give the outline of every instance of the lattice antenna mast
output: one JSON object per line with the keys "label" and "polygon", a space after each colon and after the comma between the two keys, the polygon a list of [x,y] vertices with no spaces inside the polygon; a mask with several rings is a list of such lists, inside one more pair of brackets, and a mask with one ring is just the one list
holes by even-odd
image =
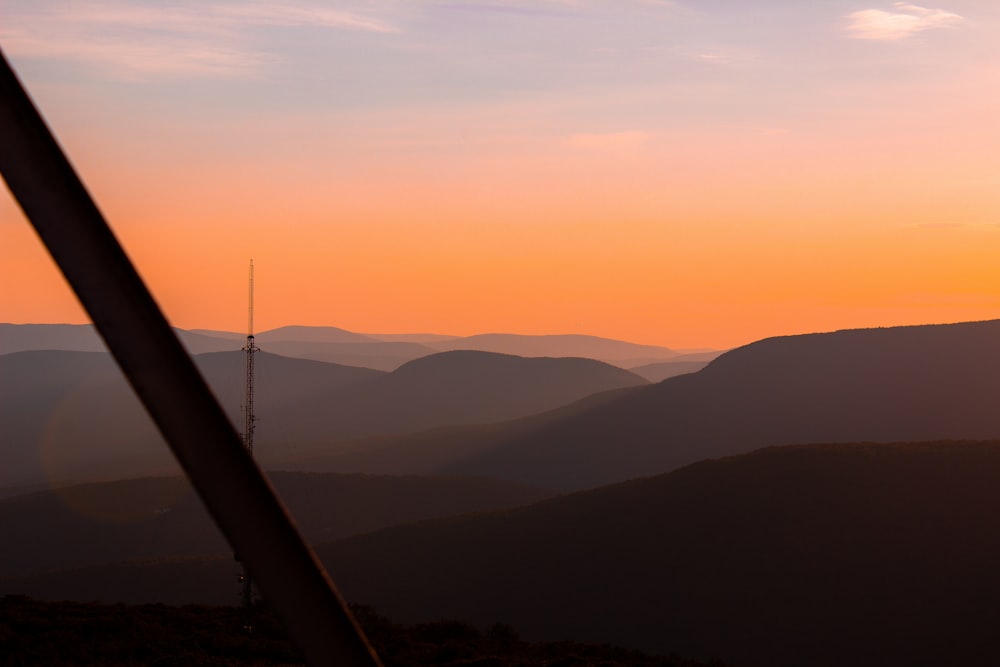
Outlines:
{"label": "lattice antenna mast", "polygon": [[245,355],[246,385],[245,390],[245,414],[244,443],[249,453],[253,455],[253,440],[255,425],[254,405],[253,401],[254,393],[254,354],[258,349],[255,344],[253,329],[253,310],[254,272],[253,261],[251,258],[249,268],[249,297],[248,320],[248,332],[244,349]]}
{"label": "lattice antenna mast", "polygon": [[[254,266],[251,258],[249,268],[249,291],[248,330],[245,347],[245,371],[246,380],[244,409],[245,423],[243,435],[244,444],[252,457],[255,420],[253,396],[254,392],[254,354],[259,349],[255,346],[253,320]],[[242,572],[239,576],[241,605],[244,613],[243,630],[247,633],[252,633],[253,629],[252,609],[253,605],[253,585],[249,570],[244,566]]]}

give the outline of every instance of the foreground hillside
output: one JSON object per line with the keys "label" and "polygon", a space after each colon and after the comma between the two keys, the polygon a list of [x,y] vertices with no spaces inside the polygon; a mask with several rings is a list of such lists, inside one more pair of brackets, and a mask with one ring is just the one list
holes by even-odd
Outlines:
{"label": "foreground hillside", "polygon": [[671,378],[530,431],[518,431],[494,440],[493,446],[440,468],[449,473],[488,475],[554,488],[586,488],[674,469],[702,459],[735,454],[770,445],[870,441],[910,441],[944,439],[988,439],[1000,437],[1000,417],[995,398],[1000,395],[1000,321],[848,331],[766,339],[726,353],[697,373]]}
{"label": "foreground hillside", "polygon": [[[455,617],[481,626],[503,621],[517,628],[526,638],[609,642],[652,652],[676,651],[679,655],[750,665],[994,665],[1000,594],[1000,532],[995,525],[1000,506],[1000,442],[783,446],[695,465],[670,473],[550,500],[517,510],[410,524],[321,546],[318,551],[347,599],[374,605],[396,621],[408,623]],[[231,600],[231,560],[221,559],[94,568],[0,583],[1,591],[62,598],[176,602]]]}
{"label": "foreground hillside", "polygon": [[503,618],[534,638],[581,638],[618,643],[650,651],[675,650],[684,655],[763,665],[995,664],[994,641],[1000,610],[993,602],[1000,596],[1000,533],[993,520],[1000,508],[1000,442],[782,447],[694,465],[670,474],[599,489],[484,518],[454,519],[398,528],[330,545],[319,551],[347,596],[375,604],[394,618],[409,621],[449,615],[480,622]]}
{"label": "foreground hillside", "polygon": [[[267,609],[257,609],[252,636],[237,631],[244,619],[240,611],[232,607],[142,605],[129,607],[67,602],[41,602],[21,597],[0,597],[0,665],[179,665],[223,667],[303,664],[302,656]],[[520,640],[513,628],[496,624],[485,631],[459,621],[442,621],[410,627],[396,625],[369,608],[355,608],[356,618],[385,667],[423,667],[427,665],[565,665],[586,666],[609,665],[644,667],[709,667],[703,663],[672,657],[656,657],[612,646],[575,643],[531,643]],[[722,663],[712,662],[711,667],[723,667]]]}

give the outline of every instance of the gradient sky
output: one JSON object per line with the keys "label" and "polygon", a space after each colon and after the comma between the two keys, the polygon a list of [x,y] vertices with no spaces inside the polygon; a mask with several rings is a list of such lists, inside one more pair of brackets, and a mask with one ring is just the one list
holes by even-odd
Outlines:
{"label": "gradient sky", "polygon": [[[247,262],[255,258],[257,330],[289,324],[331,325],[362,332],[515,333],[586,333],[681,348],[737,346],[765,336],[858,327],[1000,318],[1000,4],[994,0],[943,0],[926,5],[868,0],[365,1],[309,3],[0,0],[0,43],[174,325],[240,331],[245,327]],[[82,322],[86,319],[7,192],[0,195],[0,322]]]}

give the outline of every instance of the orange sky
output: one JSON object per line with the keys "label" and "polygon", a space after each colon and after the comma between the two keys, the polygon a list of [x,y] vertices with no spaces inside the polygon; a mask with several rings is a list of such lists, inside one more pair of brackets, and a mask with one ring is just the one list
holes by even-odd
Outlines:
{"label": "orange sky", "polygon": [[[404,40],[416,73],[452,72],[425,45],[440,27],[418,12],[379,15],[378,29],[354,29],[342,48],[362,61],[353,72],[360,99],[332,103],[315,91],[330,75],[294,68],[296,53],[279,51],[285,63],[255,75],[121,72],[108,68],[113,48],[82,70],[36,51],[31,40],[57,39],[61,30],[13,2],[16,32],[0,33],[0,41],[170,319],[180,327],[243,330],[247,260],[257,264],[257,330],[289,324],[330,325],[361,332],[514,333],[586,333],[678,348],[731,347],[766,336],[854,327],[986,319],[1000,316],[1000,170],[998,12],[984,3],[956,2],[943,9],[872,3],[872,12],[915,17],[911,34],[862,33],[883,25],[853,13],[771,9],[777,27],[815,30],[823,39],[773,46],[768,34],[706,29],[706,23],[741,25],[734,5],[720,0],[701,13],[663,2],[664,22],[680,35],[697,27],[720,59],[690,58],[683,44],[652,62],[648,51],[629,53],[595,22],[585,36],[601,55],[586,69],[566,71],[555,46],[434,42],[455,57],[466,56],[469,80],[443,79],[383,100],[365,75],[396,93],[388,67],[379,64],[388,40]],[[0,322],[79,322],[85,319],[7,194],[0,198]],[[494,71],[489,47],[519,54],[553,70],[525,84],[520,69]],[[573,12],[599,12],[601,3],[552,4],[542,20],[573,29]],[[614,15],[641,35],[652,8],[638,2]],[[123,41],[144,19],[122,11]],[[512,3],[477,3],[488,9],[504,6],[506,21],[518,26]],[[473,30],[472,18],[454,13],[436,17]],[[247,105],[258,87],[273,100]],[[259,26],[255,30],[291,31],[287,23]]]}

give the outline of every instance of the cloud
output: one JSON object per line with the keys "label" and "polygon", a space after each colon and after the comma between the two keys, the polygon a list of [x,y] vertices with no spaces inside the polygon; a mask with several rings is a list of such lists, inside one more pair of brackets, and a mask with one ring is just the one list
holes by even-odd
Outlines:
{"label": "cloud", "polygon": [[283,26],[315,26],[385,33],[399,32],[398,28],[378,19],[351,12],[322,7],[290,3],[276,4],[251,3],[234,5],[219,5],[215,11],[219,18],[236,20],[250,23]]}
{"label": "cloud", "polygon": [[20,11],[9,12],[0,31],[5,50],[15,56],[74,60],[96,66],[116,78],[131,80],[171,77],[206,77],[253,78],[265,67],[281,59],[258,46],[250,32],[257,27],[301,28],[306,27],[385,33],[399,32],[393,25],[365,14],[302,2],[275,3],[251,2],[247,3],[217,2],[198,3],[176,2],[153,5],[137,5],[117,0],[104,2],[38,3]]}
{"label": "cloud", "polygon": [[847,28],[852,38],[886,41],[898,41],[929,29],[951,27],[964,21],[963,16],[941,9],[931,9],[904,2],[895,2],[891,12],[878,9],[869,9],[857,11],[847,15],[850,22]]}
{"label": "cloud", "polygon": [[618,157],[634,155],[655,136],[651,133],[639,131],[623,131],[610,133],[580,133],[571,135],[565,139],[565,144],[571,148],[602,153]]}

